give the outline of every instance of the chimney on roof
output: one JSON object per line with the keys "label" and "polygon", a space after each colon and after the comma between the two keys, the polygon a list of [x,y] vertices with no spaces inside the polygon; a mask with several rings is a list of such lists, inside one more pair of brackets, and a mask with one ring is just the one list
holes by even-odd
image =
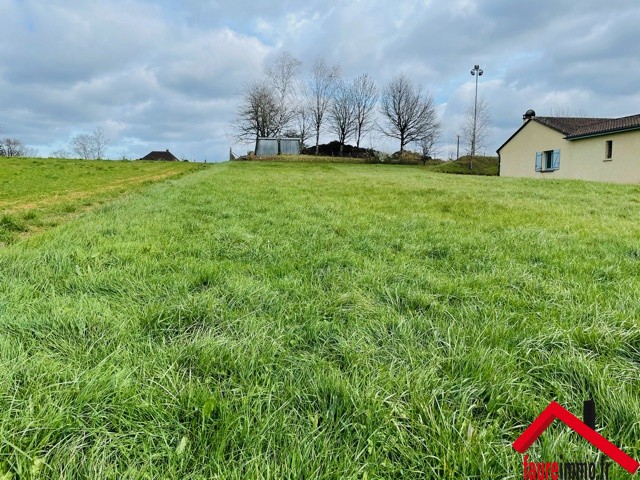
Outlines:
{"label": "chimney on roof", "polygon": [[534,118],[535,118],[536,114],[534,110],[530,109],[523,115],[523,122],[527,123],[526,122]]}
{"label": "chimney on roof", "polygon": [[166,149],[166,152],[169,152],[169,149]]}

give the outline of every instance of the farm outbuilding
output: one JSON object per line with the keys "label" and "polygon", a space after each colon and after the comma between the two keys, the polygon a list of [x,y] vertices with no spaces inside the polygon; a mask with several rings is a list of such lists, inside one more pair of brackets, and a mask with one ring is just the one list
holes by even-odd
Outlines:
{"label": "farm outbuilding", "polygon": [[267,156],[286,155],[299,154],[301,145],[299,138],[281,138],[261,137],[257,139],[255,153],[256,156]]}
{"label": "farm outbuilding", "polygon": [[165,161],[179,161],[178,157],[175,157],[168,149],[164,151],[153,151],[148,154],[140,159],[141,160]]}
{"label": "farm outbuilding", "polygon": [[620,183],[640,183],[640,114],[617,118],[551,117],[537,117],[533,110],[529,110],[523,117],[523,124],[498,150],[500,165],[500,176],[516,177],[577,179],[615,182]]}

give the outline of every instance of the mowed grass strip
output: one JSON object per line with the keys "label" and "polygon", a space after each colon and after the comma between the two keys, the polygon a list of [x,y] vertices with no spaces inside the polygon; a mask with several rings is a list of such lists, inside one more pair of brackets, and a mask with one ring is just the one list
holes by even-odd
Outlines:
{"label": "mowed grass strip", "polygon": [[100,161],[17,158],[0,157],[0,245],[8,243],[31,232],[56,225],[71,215],[101,203],[109,199],[151,183],[178,176],[203,167],[198,164],[178,162]]}
{"label": "mowed grass strip", "polygon": [[[220,165],[159,184],[99,208],[74,221],[0,250],[0,470],[17,478],[521,478],[522,458],[510,445],[553,398],[579,416],[584,399],[594,396],[600,432],[635,458],[640,457],[640,301],[640,187],[575,182],[535,181],[433,174],[419,168],[370,165],[237,163]],[[527,452],[538,461],[594,459],[597,454],[591,446],[556,421]],[[618,466],[612,467],[611,478],[626,478]]]}

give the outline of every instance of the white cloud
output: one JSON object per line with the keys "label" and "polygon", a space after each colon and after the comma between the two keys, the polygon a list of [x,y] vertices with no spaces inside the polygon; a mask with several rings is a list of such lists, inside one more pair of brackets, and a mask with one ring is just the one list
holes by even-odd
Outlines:
{"label": "white cloud", "polygon": [[[479,91],[489,102],[495,123],[493,150],[520,124],[522,112],[531,107],[543,115],[562,107],[598,116],[612,116],[638,113],[640,65],[636,50],[640,40],[640,4],[635,0],[586,1],[548,0],[515,3],[505,0],[457,0],[453,2],[361,0],[349,2],[327,0],[263,2],[201,1],[106,0],[98,3],[79,0],[0,0],[0,10],[7,21],[0,31],[0,102],[4,116],[0,120],[6,132],[46,151],[46,146],[61,145],[73,132],[93,129],[98,123],[108,127],[114,142],[111,152],[118,157],[124,150],[131,157],[144,155],[146,149],[170,148],[180,156],[201,159],[226,158],[228,150],[227,123],[232,118],[240,86],[262,74],[263,62],[279,50],[288,50],[308,67],[318,55],[341,65],[346,79],[367,71],[381,85],[402,70],[436,96],[445,126],[442,144],[451,144],[460,116],[472,100],[474,84],[468,70],[478,62],[485,71]],[[374,144],[393,150],[393,143],[374,139]]]}

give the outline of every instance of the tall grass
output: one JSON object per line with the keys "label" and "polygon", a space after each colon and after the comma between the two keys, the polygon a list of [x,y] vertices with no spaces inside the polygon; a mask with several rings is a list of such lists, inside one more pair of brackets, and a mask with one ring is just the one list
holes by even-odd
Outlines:
{"label": "tall grass", "polygon": [[[151,186],[103,206],[71,222],[0,250],[0,473],[27,478],[522,478],[521,456],[510,445],[553,398],[578,415],[584,399],[594,396],[601,433],[636,458],[640,457],[640,327],[640,211],[638,186],[451,176],[430,173],[421,168],[373,165],[230,163]],[[595,451],[557,422],[534,444],[529,454],[539,460],[593,458]],[[612,478],[627,478],[614,466]]]}
{"label": "tall grass", "polygon": [[202,168],[200,164],[178,162],[118,161],[102,161],[14,158],[0,157],[0,247],[4,244],[12,242],[28,233],[51,227],[78,213],[122,194],[133,191],[141,186]]}

